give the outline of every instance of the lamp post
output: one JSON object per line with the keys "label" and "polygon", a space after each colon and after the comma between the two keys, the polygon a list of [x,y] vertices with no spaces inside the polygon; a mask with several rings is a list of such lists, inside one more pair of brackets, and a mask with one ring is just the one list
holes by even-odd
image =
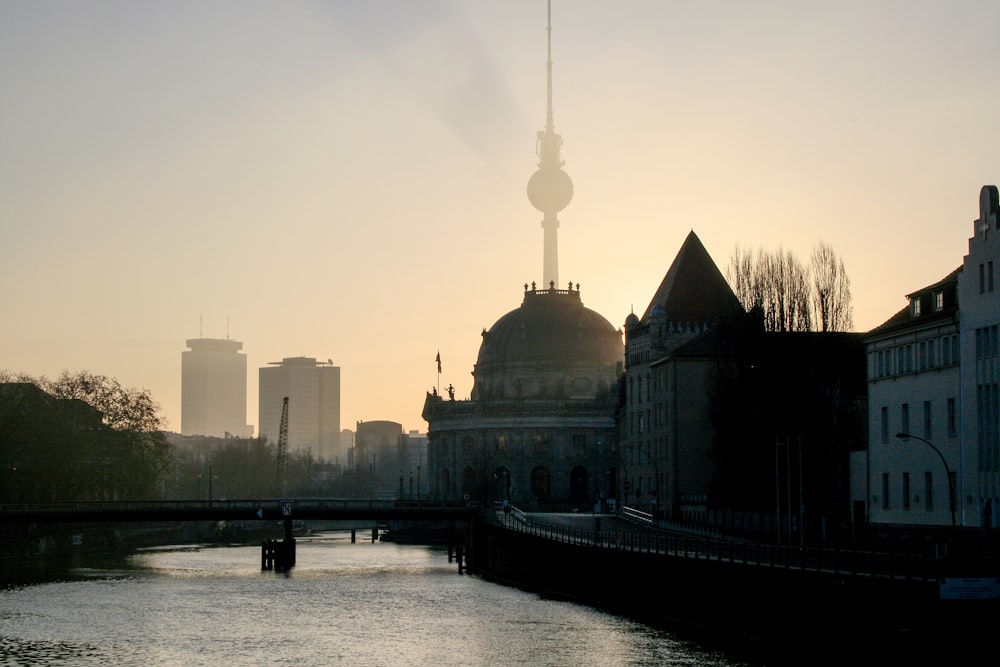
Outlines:
{"label": "lamp post", "polygon": [[954,484],[952,477],[951,471],[945,458],[939,449],[929,441],[923,438],[906,433],[900,432],[895,435],[896,438],[904,440],[911,438],[922,442],[928,446],[936,453],[945,469],[949,492],[949,503],[951,518],[951,524],[953,531],[956,529]]}
{"label": "lamp post", "polygon": [[[652,515],[656,516],[661,507],[661,500],[662,490],[660,487],[660,472],[658,466],[658,460],[650,453],[649,449],[651,445],[647,446],[647,450],[643,450],[641,445],[630,447],[626,449],[637,451],[639,455],[639,465],[642,465],[641,461],[644,454],[649,463],[653,466],[655,475],[655,484],[651,492],[653,499],[651,503],[653,510]],[[641,489],[637,489],[637,505],[638,503],[638,494]]]}

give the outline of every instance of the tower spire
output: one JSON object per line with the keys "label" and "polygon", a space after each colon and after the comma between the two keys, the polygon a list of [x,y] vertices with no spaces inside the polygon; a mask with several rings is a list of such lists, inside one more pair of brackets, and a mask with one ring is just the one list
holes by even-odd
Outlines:
{"label": "tower spire", "polygon": [[527,193],[532,206],[543,213],[542,227],[544,231],[543,240],[543,285],[552,287],[559,285],[557,231],[559,224],[557,213],[566,207],[572,199],[573,187],[571,179],[562,168],[561,150],[562,138],[555,131],[552,98],[552,67],[551,44],[552,33],[551,16],[551,0],[547,2],[547,104],[545,129],[537,132],[536,153],[539,159],[538,169],[529,179]]}

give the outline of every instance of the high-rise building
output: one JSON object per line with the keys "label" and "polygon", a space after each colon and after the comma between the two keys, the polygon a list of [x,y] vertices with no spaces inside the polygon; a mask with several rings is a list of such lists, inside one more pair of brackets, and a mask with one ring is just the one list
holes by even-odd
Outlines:
{"label": "high-rise building", "polygon": [[284,397],[289,398],[287,447],[289,452],[309,450],[320,461],[332,460],[340,454],[341,431],[340,426],[340,368],[332,364],[332,360],[322,361],[306,357],[289,357],[259,369],[259,434],[273,442],[278,440]]}
{"label": "high-rise building", "polygon": [[182,400],[181,431],[182,435],[194,435],[252,437],[254,428],[246,423],[247,405],[247,358],[241,351],[243,343],[234,340],[198,338],[186,340],[186,345],[191,348],[182,352]]}

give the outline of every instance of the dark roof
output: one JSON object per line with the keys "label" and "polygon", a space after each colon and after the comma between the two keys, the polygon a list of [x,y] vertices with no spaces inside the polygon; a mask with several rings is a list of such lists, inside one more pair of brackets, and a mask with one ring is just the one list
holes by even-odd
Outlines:
{"label": "dark roof", "polygon": [[583,306],[578,292],[559,290],[526,291],[521,306],[500,318],[488,331],[484,331],[477,364],[477,375],[490,369],[504,369],[516,363],[550,363],[558,365],[569,363],[614,363],[623,361],[624,356],[620,333],[600,314]]}
{"label": "dark roof", "polygon": [[662,306],[668,320],[680,322],[703,322],[712,320],[723,314],[728,314],[741,309],[740,303],[728,283],[695,233],[691,230],[642,317],[642,321],[647,321],[655,306]]}
{"label": "dark roof", "polygon": [[[908,294],[907,298],[910,302],[882,324],[869,331],[867,335],[884,333],[918,323],[928,322],[936,319],[949,318],[953,317],[958,308],[957,299],[957,289],[958,277],[962,270],[961,265],[939,281]],[[920,316],[913,316],[911,308],[912,300],[916,298],[922,299],[942,290],[945,291],[945,308],[937,311],[930,307],[922,308]]]}

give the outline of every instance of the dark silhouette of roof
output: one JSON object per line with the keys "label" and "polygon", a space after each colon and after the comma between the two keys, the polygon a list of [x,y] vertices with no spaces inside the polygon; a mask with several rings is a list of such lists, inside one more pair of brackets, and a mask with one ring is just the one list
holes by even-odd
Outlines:
{"label": "dark silhouette of roof", "polygon": [[506,369],[518,363],[563,365],[569,363],[615,363],[623,360],[623,347],[620,334],[603,316],[583,306],[578,292],[568,292],[560,290],[527,291],[521,306],[500,318],[489,330],[484,332],[477,365],[477,375],[487,369]]}
{"label": "dark silhouette of roof", "polygon": [[[869,331],[868,335],[885,333],[900,328],[904,328],[916,322],[925,322],[937,319],[946,319],[954,317],[958,309],[957,296],[958,278],[962,271],[962,267],[958,267],[939,281],[908,294],[907,298],[910,302],[885,322]],[[933,294],[939,291],[943,292],[944,302],[942,310],[935,310],[932,306]],[[915,316],[912,309],[912,302],[915,298],[921,301],[921,312]]]}
{"label": "dark silhouette of roof", "polygon": [[713,320],[722,315],[742,310],[740,303],[728,283],[695,233],[691,230],[642,317],[642,321],[646,321],[656,306],[662,307],[668,320],[680,322],[703,322]]}

